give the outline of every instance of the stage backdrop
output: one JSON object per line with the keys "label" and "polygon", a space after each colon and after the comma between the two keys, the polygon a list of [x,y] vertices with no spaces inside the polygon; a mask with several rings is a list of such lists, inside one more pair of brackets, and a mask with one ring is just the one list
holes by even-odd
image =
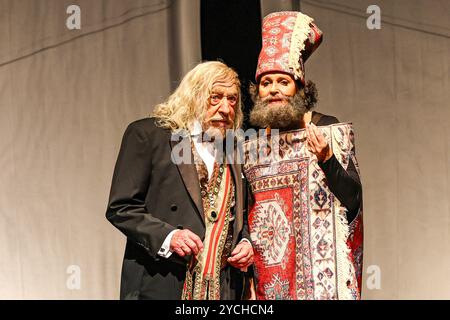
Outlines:
{"label": "stage backdrop", "polygon": [[[0,0],[0,284],[0,299],[117,299],[119,295],[119,279],[125,239],[104,217],[113,169],[123,132],[129,122],[147,116],[155,104],[165,99],[183,74],[200,60],[200,3],[196,0]],[[446,0],[344,1],[302,0],[301,9],[313,17],[325,33],[323,44],[306,64],[307,77],[317,82],[320,98],[319,111],[337,116],[341,121],[353,121],[356,131],[357,154],[361,167],[364,191],[365,223],[365,266],[363,299],[381,299],[450,298],[450,283],[445,279],[450,270],[450,202],[449,198],[450,108],[449,57],[450,49],[450,4]],[[381,9],[381,30],[368,30],[366,8],[376,3]],[[65,12],[72,3],[81,7],[81,29],[69,30],[66,25],[67,18],[74,26],[76,11]],[[262,2],[263,10],[274,10],[267,0]]]}
{"label": "stage backdrop", "polygon": [[[123,132],[129,122],[149,115],[153,105],[167,97],[173,84],[200,59],[199,37],[199,1],[123,0],[85,0],[81,1],[51,0],[0,0],[0,7],[0,258],[0,299],[115,299],[119,297],[120,269],[126,239],[104,218],[113,170]],[[77,4],[81,10],[81,30],[68,30],[65,19],[75,23],[66,11],[70,4]]]}
{"label": "stage backdrop", "polygon": [[[445,279],[450,270],[450,127],[448,123],[450,115],[450,2],[443,0],[361,0],[343,1],[301,0],[302,11],[313,17],[324,32],[323,44],[306,64],[306,75],[317,82],[320,101],[318,110],[337,116],[342,121],[354,122],[356,141],[356,150],[362,174],[364,205],[365,245],[363,299],[450,299],[450,282]],[[368,30],[366,23],[368,6],[376,4],[381,10],[381,29]]]}

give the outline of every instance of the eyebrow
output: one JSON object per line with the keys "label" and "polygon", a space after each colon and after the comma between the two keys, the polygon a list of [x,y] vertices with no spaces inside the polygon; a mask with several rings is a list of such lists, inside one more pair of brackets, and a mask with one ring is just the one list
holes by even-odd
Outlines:
{"label": "eyebrow", "polygon": [[[225,90],[215,89],[214,88],[211,92],[211,94],[224,94],[225,92]],[[228,95],[233,95],[238,96],[239,93],[237,92],[233,92]]]}
{"label": "eyebrow", "polygon": [[279,82],[282,81],[288,81],[290,80],[286,77],[285,77],[279,76],[281,77],[273,78],[269,78],[261,79],[260,83],[267,81],[271,82],[275,81]]}

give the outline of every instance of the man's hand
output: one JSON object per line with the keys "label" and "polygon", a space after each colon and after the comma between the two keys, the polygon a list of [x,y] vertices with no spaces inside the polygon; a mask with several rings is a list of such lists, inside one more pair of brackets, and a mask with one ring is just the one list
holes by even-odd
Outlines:
{"label": "man's hand", "polygon": [[325,162],[332,157],[333,153],[332,149],[329,146],[321,131],[313,124],[307,124],[306,126],[307,146],[308,150],[312,153],[316,155],[319,163]]}
{"label": "man's hand", "polygon": [[234,267],[246,271],[247,267],[251,265],[253,262],[253,257],[254,255],[252,245],[247,241],[241,241],[235,248],[231,254],[231,256],[226,260]]}
{"label": "man's hand", "polygon": [[187,229],[183,229],[178,231],[173,234],[170,244],[170,250],[176,253],[182,257],[193,254],[196,255],[203,250],[203,244],[200,238],[194,233]]}

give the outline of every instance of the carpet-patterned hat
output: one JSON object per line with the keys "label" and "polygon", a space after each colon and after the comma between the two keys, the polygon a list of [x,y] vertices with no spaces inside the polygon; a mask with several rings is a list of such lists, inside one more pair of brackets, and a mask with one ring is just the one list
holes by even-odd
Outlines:
{"label": "carpet-patterned hat", "polygon": [[295,80],[300,80],[304,85],[305,81],[305,74],[304,63],[317,48],[322,41],[323,35],[322,31],[314,24],[312,18],[300,12],[286,11],[272,13],[268,15],[263,19],[262,28],[262,48],[259,57],[256,75],[256,82],[263,73],[270,72],[284,72],[293,76]]}

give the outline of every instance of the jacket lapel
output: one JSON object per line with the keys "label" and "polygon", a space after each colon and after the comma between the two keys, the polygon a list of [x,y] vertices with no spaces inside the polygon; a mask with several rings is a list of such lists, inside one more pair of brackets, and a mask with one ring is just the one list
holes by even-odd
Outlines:
{"label": "jacket lapel", "polygon": [[189,150],[190,154],[190,158],[186,156],[186,158],[191,160],[187,163],[181,163],[177,164],[178,169],[183,181],[186,188],[189,194],[197,209],[197,211],[201,218],[203,225],[204,223],[204,214],[199,179],[198,181],[198,176],[192,152],[190,141],[189,139],[182,139],[179,141],[174,141],[170,140],[171,147],[172,151],[180,143],[189,143],[189,145],[184,145],[180,152],[175,154],[179,155],[183,158],[183,150]]}

